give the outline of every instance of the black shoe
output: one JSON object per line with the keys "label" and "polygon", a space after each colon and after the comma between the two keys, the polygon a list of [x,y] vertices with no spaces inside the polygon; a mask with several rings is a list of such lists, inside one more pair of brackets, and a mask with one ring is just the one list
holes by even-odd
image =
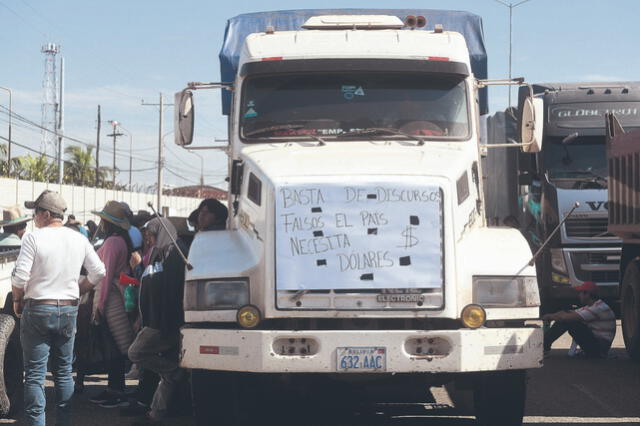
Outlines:
{"label": "black shoe", "polygon": [[112,397],[112,393],[105,390],[100,393],[89,398],[89,400],[93,403],[99,404],[103,403],[107,401]]}
{"label": "black shoe", "polygon": [[111,394],[107,400],[99,404],[100,407],[106,408],[129,407],[129,401],[123,396],[115,394]]}
{"label": "black shoe", "polygon": [[122,417],[128,417],[145,416],[148,411],[149,411],[149,407],[137,401],[130,403],[128,407],[121,408],[119,411],[119,415]]}

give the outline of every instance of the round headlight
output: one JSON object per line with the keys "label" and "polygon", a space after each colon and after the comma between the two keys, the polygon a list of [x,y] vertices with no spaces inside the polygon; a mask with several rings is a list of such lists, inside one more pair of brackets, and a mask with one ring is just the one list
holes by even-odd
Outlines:
{"label": "round headlight", "polygon": [[260,323],[261,319],[261,314],[259,310],[256,306],[252,305],[245,305],[238,310],[237,315],[237,321],[240,326],[244,328],[254,328]]}
{"label": "round headlight", "polygon": [[469,328],[475,329],[481,327],[485,324],[486,320],[486,313],[484,309],[479,305],[471,304],[464,307],[461,314],[461,319],[464,325]]}

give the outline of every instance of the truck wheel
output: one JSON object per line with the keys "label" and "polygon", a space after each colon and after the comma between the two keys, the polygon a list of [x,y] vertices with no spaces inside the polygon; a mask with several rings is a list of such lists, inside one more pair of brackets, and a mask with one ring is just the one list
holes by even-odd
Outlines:
{"label": "truck wheel", "polygon": [[256,388],[246,380],[249,374],[224,371],[192,370],[191,390],[195,425],[200,426],[220,425],[231,426],[244,426],[250,423],[249,415],[253,410],[251,405],[257,398],[250,392]]}
{"label": "truck wheel", "polygon": [[20,336],[20,319],[16,317],[13,311],[13,298],[10,292],[6,298],[4,307],[0,312],[12,317],[15,321],[15,325],[5,350],[4,355],[4,380],[6,392],[10,402],[10,410],[8,415],[3,415],[0,417],[13,417],[21,411],[23,407],[23,398],[24,376],[23,357]]}
{"label": "truck wheel", "polygon": [[479,375],[474,385],[474,401],[476,421],[479,426],[521,426],[523,421],[526,393],[526,373],[523,369],[485,373]]}
{"label": "truck wheel", "polygon": [[623,336],[626,349],[630,358],[636,361],[640,361],[640,269],[637,262],[633,261],[627,265],[624,274],[621,292],[621,311]]}
{"label": "truck wheel", "polygon": [[[15,326],[15,321],[12,316],[5,314],[0,314],[0,394],[0,416],[8,416],[11,406],[11,405],[7,391],[7,387],[5,383],[5,352]],[[7,371],[7,373],[11,373],[11,371]]]}

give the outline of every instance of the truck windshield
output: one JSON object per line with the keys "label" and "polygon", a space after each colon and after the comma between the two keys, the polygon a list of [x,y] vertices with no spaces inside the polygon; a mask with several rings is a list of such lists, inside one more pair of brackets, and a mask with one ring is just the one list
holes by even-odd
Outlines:
{"label": "truck windshield", "polygon": [[547,137],[543,144],[544,167],[548,174],[550,179],[563,179],[577,181],[592,181],[606,188],[606,178],[608,171],[605,141],[603,136],[580,136],[565,144],[562,137]]}
{"label": "truck windshield", "polygon": [[[467,92],[463,77],[451,75],[364,72],[358,73],[293,74],[287,74],[249,77],[244,84],[240,110],[240,135],[246,142],[283,141],[298,139],[303,135],[315,135],[327,140],[382,139],[408,139],[408,135],[416,135],[428,140],[467,140],[470,132]],[[368,129],[388,129],[393,131],[364,131]]]}

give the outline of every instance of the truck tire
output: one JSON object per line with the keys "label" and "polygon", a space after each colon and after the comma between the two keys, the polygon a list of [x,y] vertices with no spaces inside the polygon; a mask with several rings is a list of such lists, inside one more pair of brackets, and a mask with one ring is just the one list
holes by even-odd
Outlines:
{"label": "truck tire", "polygon": [[10,292],[6,298],[4,307],[1,312],[10,316],[14,319],[15,325],[5,350],[4,355],[4,381],[6,392],[10,402],[10,410],[8,414],[0,417],[14,417],[21,412],[23,405],[24,372],[22,348],[20,338],[20,319],[16,317],[13,311],[13,299]]}
{"label": "truck tire", "polygon": [[624,341],[627,352],[630,358],[635,361],[640,361],[640,267],[637,261],[631,261],[627,266],[624,272],[621,291],[621,308],[622,328]]}
{"label": "truck tire", "polygon": [[526,372],[522,370],[511,370],[485,373],[479,375],[474,385],[474,403],[476,420],[479,426],[521,426],[523,421],[526,393]]}
{"label": "truck tire", "polygon": [[257,399],[251,392],[256,389],[247,379],[249,373],[242,373],[222,371],[196,370],[192,370],[191,388],[194,418],[196,426],[222,425],[229,426],[245,426],[250,424],[250,414],[254,411],[250,405]]}
{"label": "truck tire", "polygon": [[9,414],[11,407],[11,403],[7,392],[7,388],[5,382],[5,352],[15,326],[15,319],[10,315],[4,314],[0,314],[0,394],[0,416],[4,417]]}

